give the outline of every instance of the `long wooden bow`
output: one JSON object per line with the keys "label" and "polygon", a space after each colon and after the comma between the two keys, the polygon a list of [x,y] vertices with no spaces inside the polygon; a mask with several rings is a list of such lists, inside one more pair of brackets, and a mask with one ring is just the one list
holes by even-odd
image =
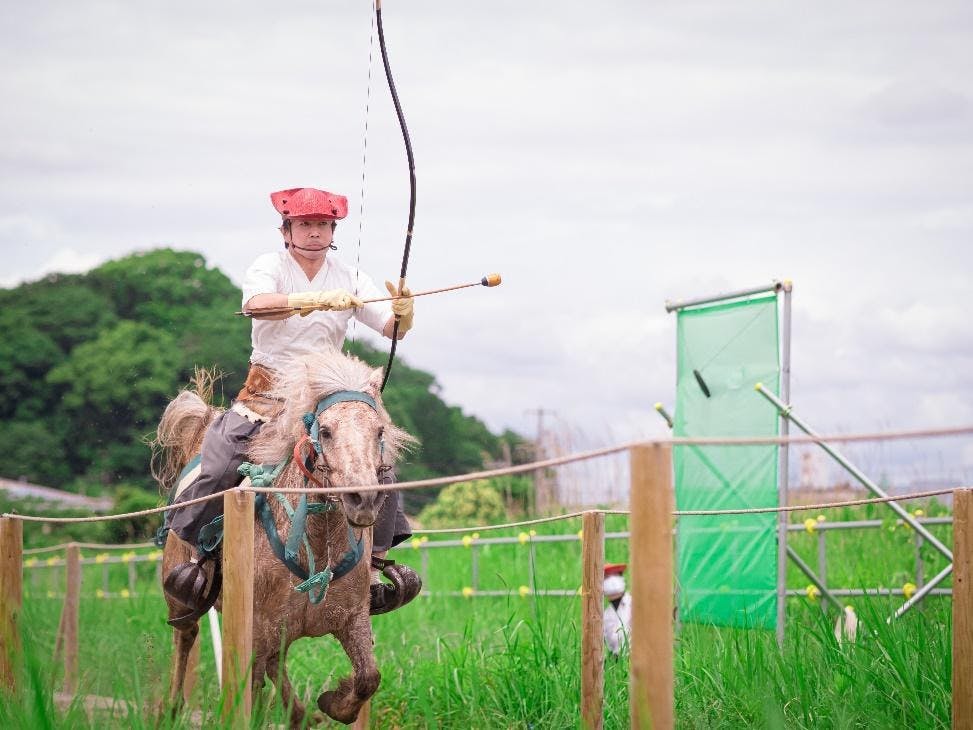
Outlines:
{"label": "long wooden bow", "polygon": [[[406,122],[393,79],[390,66],[383,29],[381,0],[375,0],[376,23],[379,37],[380,47],[386,77],[405,145],[409,170],[410,186],[410,198],[409,215],[399,278],[398,291],[401,292],[405,285],[414,226],[416,206],[416,182],[414,156]],[[396,315],[391,336],[391,346],[380,390],[384,390],[390,374],[397,346],[399,325],[399,317]]]}

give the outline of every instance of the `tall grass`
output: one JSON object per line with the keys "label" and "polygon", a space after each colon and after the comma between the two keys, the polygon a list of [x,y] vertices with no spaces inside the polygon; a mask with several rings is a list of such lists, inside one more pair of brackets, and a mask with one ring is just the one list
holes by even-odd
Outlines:
{"label": "tall grass", "polygon": [[[839,644],[834,635],[834,615],[800,598],[789,601],[787,638],[781,652],[772,633],[684,625],[676,635],[675,696],[677,723],[683,728],[948,726],[950,709],[950,617],[948,600],[934,598],[890,625],[885,620],[899,602],[873,598],[854,601],[862,625],[857,642]],[[402,610],[374,618],[376,653],[384,679],[372,707],[373,727],[563,728],[579,726],[580,680],[580,600],[576,597],[519,597],[517,587],[527,584],[529,547],[520,545],[478,547],[480,588],[509,589],[510,597],[420,598]],[[201,714],[175,713],[165,705],[171,642],[161,597],[147,569],[134,596],[107,600],[84,597],[81,612],[80,692],[128,701],[113,718],[105,713],[89,717],[78,700],[62,711],[51,698],[61,678],[51,659],[61,603],[40,590],[26,600],[22,618],[25,650],[18,691],[0,702],[0,728],[219,727],[220,707],[207,624],[203,621],[200,678],[193,702]],[[897,529],[851,534],[829,543],[829,575],[853,588],[882,577],[893,586],[914,559],[912,541]],[[313,708],[317,694],[351,669],[334,639],[302,639],[291,648],[288,665],[295,687]],[[537,588],[577,588],[580,571],[579,543],[536,543]],[[471,584],[471,547],[430,551],[428,585],[432,591],[458,590]],[[628,664],[625,657],[605,660],[606,728],[628,726]],[[257,698],[253,727],[286,724],[286,711],[268,689]],[[606,548],[610,562],[627,560],[627,543],[611,540]],[[538,532],[577,532],[578,521],[539,526]],[[817,539],[810,535],[794,540],[798,549],[813,558]],[[420,552],[407,546],[392,557],[417,566]],[[90,596],[99,582],[86,574],[83,595]],[[625,529],[623,518],[609,518],[608,531]],[[930,554],[930,570],[939,558]]]}

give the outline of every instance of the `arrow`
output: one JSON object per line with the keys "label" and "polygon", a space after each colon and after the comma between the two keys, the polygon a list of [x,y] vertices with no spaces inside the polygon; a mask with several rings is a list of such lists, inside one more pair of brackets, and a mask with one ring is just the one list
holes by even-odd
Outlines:
{"label": "arrow", "polygon": [[[413,293],[411,297],[418,297],[447,292],[476,286],[495,287],[501,283],[501,276],[497,272],[482,277],[479,281],[430,290]],[[234,312],[237,315],[260,319],[264,317],[301,312],[305,310],[316,311],[316,307],[268,307]],[[362,300],[364,304],[398,300],[408,298],[404,296],[390,296]]]}

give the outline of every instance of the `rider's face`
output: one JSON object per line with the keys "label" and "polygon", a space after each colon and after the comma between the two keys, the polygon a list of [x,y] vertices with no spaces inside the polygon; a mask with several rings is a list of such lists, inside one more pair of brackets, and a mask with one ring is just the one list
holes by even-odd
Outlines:
{"label": "rider's face", "polygon": [[334,220],[322,218],[303,220],[291,220],[289,229],[283,227],[282,232],[285,242],[291,245],[291,250],[294,255],[310,260],[324,258],[332,242],[334,226]]}

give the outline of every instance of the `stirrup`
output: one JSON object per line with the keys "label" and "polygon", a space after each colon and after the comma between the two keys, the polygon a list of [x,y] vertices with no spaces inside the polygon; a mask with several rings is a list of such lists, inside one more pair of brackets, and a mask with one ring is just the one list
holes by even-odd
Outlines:
{"label": "stirrup", "polygon": [[206,589],[206,575],[202,568],[207,559],[212,559],[209,554],[200,560],[182,563],[176,566],[168,573],[163,582],[165,593],[191,610],[188,614],[169,619],[167,623],[177,628],[182,628],[196,622],[214,605],[220,594],[222,585],[221,563],[219,559],[214,559],[214,572],[208,593]]}
{"label": "stirrup", "polygon": [[372,567],[381,570],[382,574],[391,581],[391,585],[384,583],[371,584],[370,589],[370,615],[378,615],[397,609],[413,600],[420,592],[422,585],[421,577],[408,566],[396,564],[395,561],[385,560],[372,556]]}

